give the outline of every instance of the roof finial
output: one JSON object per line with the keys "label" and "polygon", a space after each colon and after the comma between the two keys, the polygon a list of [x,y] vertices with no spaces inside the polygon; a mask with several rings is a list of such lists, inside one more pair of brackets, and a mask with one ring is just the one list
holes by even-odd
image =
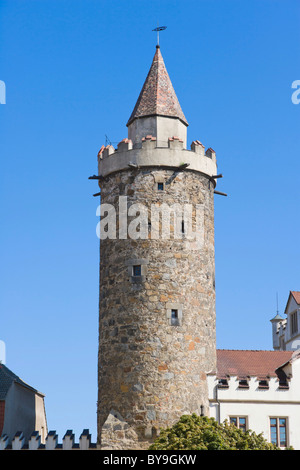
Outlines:
{"label": "roof finial", "polygon": [[151,31],[156,31],[157,33],[157,46],[155,47],[160,47],[159,44],[159,32],[164,30],[168,27],[164,26],[156,26],[158,27],[154,29]]}

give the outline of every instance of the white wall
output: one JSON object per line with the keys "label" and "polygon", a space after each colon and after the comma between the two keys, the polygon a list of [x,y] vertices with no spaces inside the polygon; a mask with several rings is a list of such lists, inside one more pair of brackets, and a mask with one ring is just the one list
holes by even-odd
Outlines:
{"label": "white wall", "polygon": [[230,377],[228,384],[230,388],[226,389],[215,388],[218,382],[215,376],[208,376],[208,384],[210,404],[210,416],[222,422],[232,416],[247,416],[248,429],[250,429],[258,434],[263,433],[264,438],[270,442],[270,417],[284,417],[288,418],[288,427],[287,431],[288,439],[288,445],[293,446],[295,450],[300,450],[300,373],[300,361],[298,360],[287,367],[287,372],[292,372],[293,376],[290,381],[288,390],[279,390],[278,386],[279,384],[276,378],[270,378],[269,390],[258,390],[258,381],[256,377],[251,377],[249,384],[249,389],[238,389],[238,378],[234,376]]}

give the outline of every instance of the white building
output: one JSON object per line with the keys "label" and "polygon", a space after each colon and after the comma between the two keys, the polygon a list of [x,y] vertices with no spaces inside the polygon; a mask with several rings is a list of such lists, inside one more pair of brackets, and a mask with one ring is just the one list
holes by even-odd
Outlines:
{"label": "white building", "polygon": [[286,318],[281,317],[278,313],[271,321],[272,325],[273,347],[276,350],[294,350],[299,349],[300,345],[299,315],[300,309],[300,291],[290,291],[288,299],[286,306],[285,311]]}
{"label": "white building", "polygon": [[214,418],[221,423],[227,420],[235,423],[239,428],[252,430],[257,434],[263,433],[264,438],[282,448],[291,446],[296,450],[300,450],[300,435],[299,431],[300,421],[300,351],[266,351],[244,350],[217,350],[217,375],[209,375],[208,380],[210,407],[210,416]]}

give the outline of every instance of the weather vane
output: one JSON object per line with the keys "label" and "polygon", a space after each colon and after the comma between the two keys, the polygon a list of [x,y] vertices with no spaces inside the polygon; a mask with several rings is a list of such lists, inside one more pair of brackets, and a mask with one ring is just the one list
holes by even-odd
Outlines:
{"label": "weather vane", "polygon": [[152,31],[156,31],[157,33],[157,44],[159,47],[159,32],[164,30],[168,27],[164,26],[158,26],[158,27],[152,30]]}

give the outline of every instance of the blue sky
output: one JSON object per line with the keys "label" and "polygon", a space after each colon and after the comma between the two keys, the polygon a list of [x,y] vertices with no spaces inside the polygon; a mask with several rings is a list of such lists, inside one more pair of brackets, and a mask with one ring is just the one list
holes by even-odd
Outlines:
{"label": "blue sky", "polygon": [[1,0],[0,5],[0,79],[6,83],[6,105],[0,105],[0,140],[1,174],[0,194],[1,228],[0,311],[1,318],[0,339],[6,343],[6,365],[27,382],[46,394],[45,402],[49,429],[56,429],[61,439],[67,429],[73,429],[77,440],[83,428],[89,428],[96,441],[99,240],[96,234],[98,200],[91,195],[97,191],[97,184],[87,178],[97,171],[97,154],[107,135],[111,141],[118,142],[128,135],[126,125],[150,66],[155,52],[156,36],[152,31],[158,22],[168,27],[160,36],[161,52],[179,100],[189,123],[188,142],[197,139],[217,152],[218,170],[225,177],[218,182],[218,190],[227,193],[229,197],[215,196],[217,327],[217,347],[229,349],[272,349],[270,320],[276,313],[276,292],[279,299],[279,311],[283,313],[289,290],[300,290],[299,272],[300,258],[299,242],[300,106],[292,103],[292,82],[300,79],[300,4],[298,0],[165,0],[161,1],[45,0]]}

